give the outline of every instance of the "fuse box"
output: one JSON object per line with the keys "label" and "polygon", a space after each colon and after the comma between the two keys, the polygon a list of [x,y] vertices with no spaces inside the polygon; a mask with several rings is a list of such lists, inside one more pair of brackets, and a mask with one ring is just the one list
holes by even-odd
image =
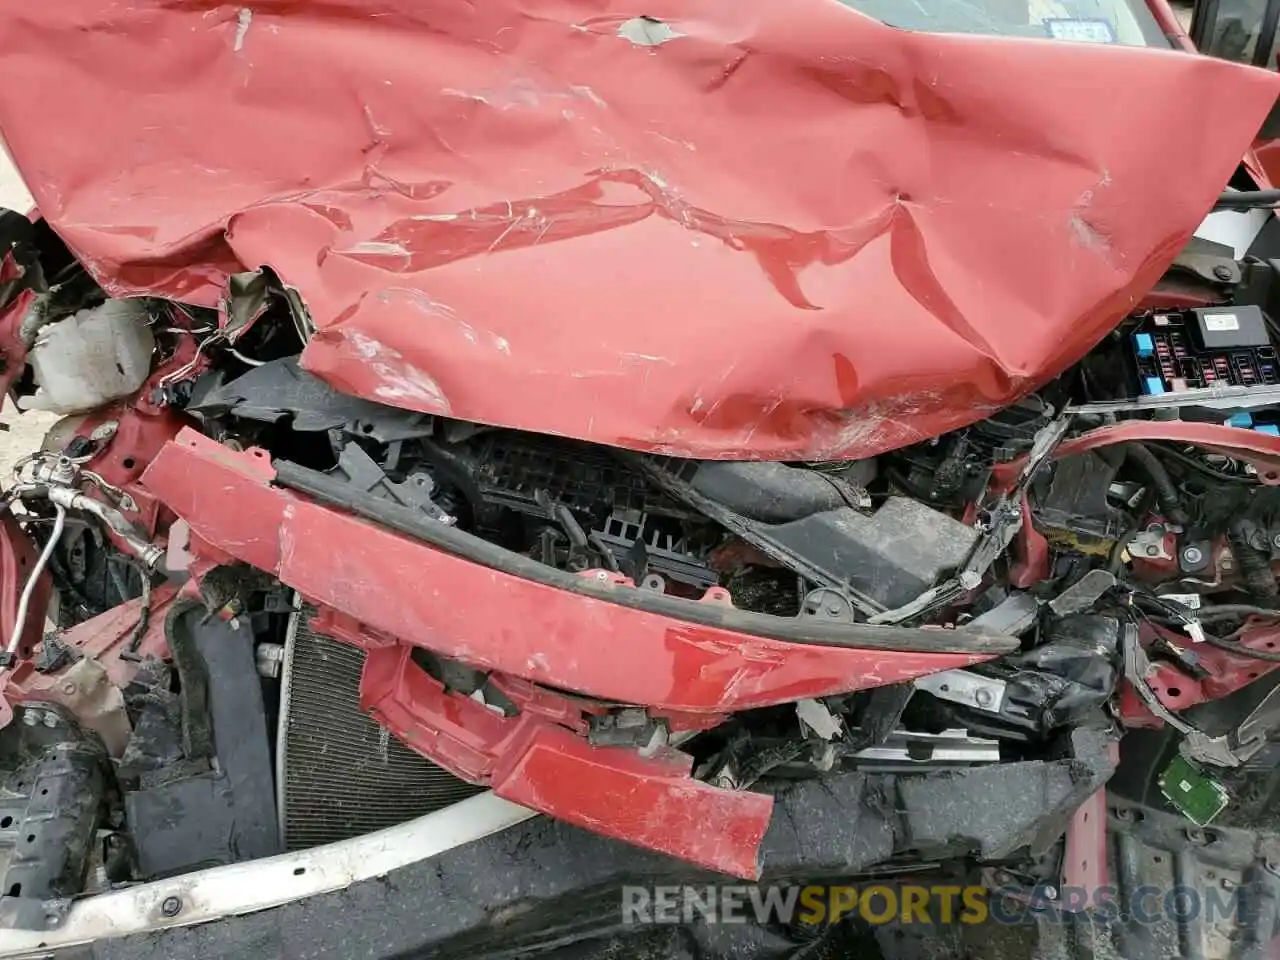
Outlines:
{"label": "fuse box", "polygon": [[1207,308],[1175,313],[1157,313],[1146,319],[1130,336],[1131,355],[1135,365],[1140,393],[1151,395],[1217,386],[1251,387],[1280,385],[1280,360],[1261,311],[1257,306]]}

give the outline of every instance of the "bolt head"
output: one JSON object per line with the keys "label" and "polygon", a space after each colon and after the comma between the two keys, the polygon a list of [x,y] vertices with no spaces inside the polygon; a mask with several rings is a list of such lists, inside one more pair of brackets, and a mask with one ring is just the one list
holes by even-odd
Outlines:
{"label": "bolt head", "polygon": [[1199,547],[1189,546],[1184,549],[1182,553],[1183,560],[1188,564],[1199,564],[1204,558],[1203,552]]}
{"label": "bolt head", "polygon": [[55,728],[58,724],[59,720],[57,714],[52,711],[49,711],[43,715],[43,722],[46,727],[51,728]]}
{"label": "bolt head", "polygon": [[991,693],[988,689],[982,688],[975,691],[975,700],[979,705],[986,706],[990,705],[993,698]]}
{"label": "bolt head", "polygon": [[175,916],[182,910],[182,902],[180,898],[176,896],[168,896],[162,902],[161,907],[161,911],[164,916],[169,917]]}
{"label": "bolt head", "polygon": [[1219,265],[1214,267],[1212,272],[1217,279],[1224,281],[1230,280],[1232,276],[1232,272],[1226,265]]}
{"label": "bolt head", "polygon": [[23,721],[25,725],[34,726],[39,723],[40,719],[36,712],[31,710],[26,710],[23,715]]}

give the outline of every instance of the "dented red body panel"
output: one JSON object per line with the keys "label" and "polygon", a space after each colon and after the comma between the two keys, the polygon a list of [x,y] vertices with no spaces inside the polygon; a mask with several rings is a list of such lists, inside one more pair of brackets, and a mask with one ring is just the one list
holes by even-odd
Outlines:
{"label": "dented red body panel", "polygon": [[[636,10],[582,0],[437,6],[396,0],[135,7],[102,0],[64,0],[15,12],[0,41],[0,84],[42,93],[0,103],[0,127],[46,217],[109,290],[215,302],[228,272],[268,264],[301,293],[317,329],[302,360],[338,389],[416,410],[645,450],[714,458],[816,459],[866,456],[976,421],[1078,360],[1149,290],[1219,192],[1277,94],[1277,77],[1185,53],[995,38],[914,34],[881,25],[832,0],[651,3],[642,12],[664,22],[665,42],[646,47],[619,34]],[[94,148],[86,151],[66,130],[93,129]],[[1152,178],[1151,158],[1177,156]]]}
{"label": "dented red body panel", "polygon": [[[718,789],[690,778],[690,758],[671,752],[647,758],[633,749],[592,747],[584,736],[587,717],[608,702],[640,705],[678,731],[710,726],[731,712],[893,683],[987,659],[996,653],[965,652],[959,631],[937,631],[936,650],[891,650],[800,643],[700,624],[536,583],[469,561],[271,485],[273,469],[262,451],[235,452],[190,429],[162,448],[142,482],[192,526],[195,553],[249,562],[328,609],[317,624],[322,632],[368,649],[361,684],[361,705],[407,744],[460,777],[491,786],[499,795],[570,822],[714,869],[754,879],[758,874],[757,853],[773,804],[765,795]],[[447,690],[411,658],[415,646],[495,672],[498,684],[512,678],[542,685],[505,690],[523,709],[514,717],[500,715],[465,695]],[[595,699],[596,707],[553,692],[563,689]]]}
{"label": "dented red body panel", "polygon": [[[664,711],[717,714],[894,683],[980,661],[1009,650],[1013,644],[991,645],[986,652],[966,652],[966,634],[939,629],[934,650],[893,650],[801,643],[688,621],[552,587],[483,566],[269,484],[274,472],[260,451],[234,452],[189,429],[162,450],[143,477],[146,485],[188,521],[195,536],[219,553],[268,571],[315,602],[332,607],[386,634],[477,666],[608,701],[644,705]],[[321,544],[343,544],[339,551],[316,548]]]}

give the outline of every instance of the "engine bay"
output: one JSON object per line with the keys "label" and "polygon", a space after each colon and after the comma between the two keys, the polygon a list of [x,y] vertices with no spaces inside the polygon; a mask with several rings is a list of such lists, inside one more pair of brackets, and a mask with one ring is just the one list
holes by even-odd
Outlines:
{"label": "engine bay", "polygon": [[[14,387],[19,404],[64,414],[5,491],[6,569],[19,573],[0,700],[0,826],[6,923],[31,929],[58,922],[50,903],[364,835],[452,805],[486,788],[577,823],[569,806],[521,793],[512,766],[534,742],[565,756],[622,756],[648,787],[674,780],[747,805],[722,808],[746,835],[732,851],[709,853],[667,825],[636,837],[604,817],[592,829],[717,870],[750,876],[772,795],[853,772],[897,798],[907,812],[888,862],[966,857],[1034,886],[1089,872],[1071,861],[1063,837],[1080,805],[1101,794],[1125,730],[1164,728],[1178,732],[1181,783],[1195,779],[1195,796],[1164,795],[1197,827],[1213,821],[1242,782],[1273,769],[1280,747],[1274,676],[1280,644],[1280,372],[1275,265],[1197,251],[1187,270],[1200,281],[1195,306],[1142,308],[1052,382],[972,425],[866,459],[823,462],[693,460],[423,414],[342,393],[298,363],[309,330],[298,297],[267,270],[239,276],[220,311],[158,298],[110,299],[46,229],[10,223],[18,272],[7,317],[26,364]],[[947,819],[955,778],[1015,769],[1047,778],[1075,769],[1075,785],[994,848]],[[778,659],[785,643],[864,657],[856,671],[717,682],[714,664],[734,656]],[[607,682],[549,681],[539,642],[512,661],[520,630],[562,632]],[[724,629],[774,646],[744,653],[700,633],[691,642],[705,656],[688,676],[637,660],[635,651],[679,650],[675,636]],[[504,577],[582,595],[593,612],[541,616]],[[620,626],[620,611],[667,618],[650,648]],[[518,613],[482,609],[507,596],[530,621],[513,629]],[[315,591],[303,585],[319,563],[330,571]],[[1202,727],[1196,707],[1230,704]],[[450,610],[450,636],[424,612]]]}

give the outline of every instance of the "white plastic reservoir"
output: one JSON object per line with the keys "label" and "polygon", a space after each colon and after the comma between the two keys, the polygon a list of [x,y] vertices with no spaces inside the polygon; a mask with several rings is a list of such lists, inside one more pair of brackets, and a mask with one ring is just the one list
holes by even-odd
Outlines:
{"label": "white plastic reservoir", "polygon": [[107,301],[98,307],[84,310],[41,329],[28,357],[38,389],[34,396],[20,399],[19,407],[68,414],[89,411],[113,400],[132,394],[142,386],[149,372],[155,338],[148,324],[148,311],[144,301],[123,299]]}

